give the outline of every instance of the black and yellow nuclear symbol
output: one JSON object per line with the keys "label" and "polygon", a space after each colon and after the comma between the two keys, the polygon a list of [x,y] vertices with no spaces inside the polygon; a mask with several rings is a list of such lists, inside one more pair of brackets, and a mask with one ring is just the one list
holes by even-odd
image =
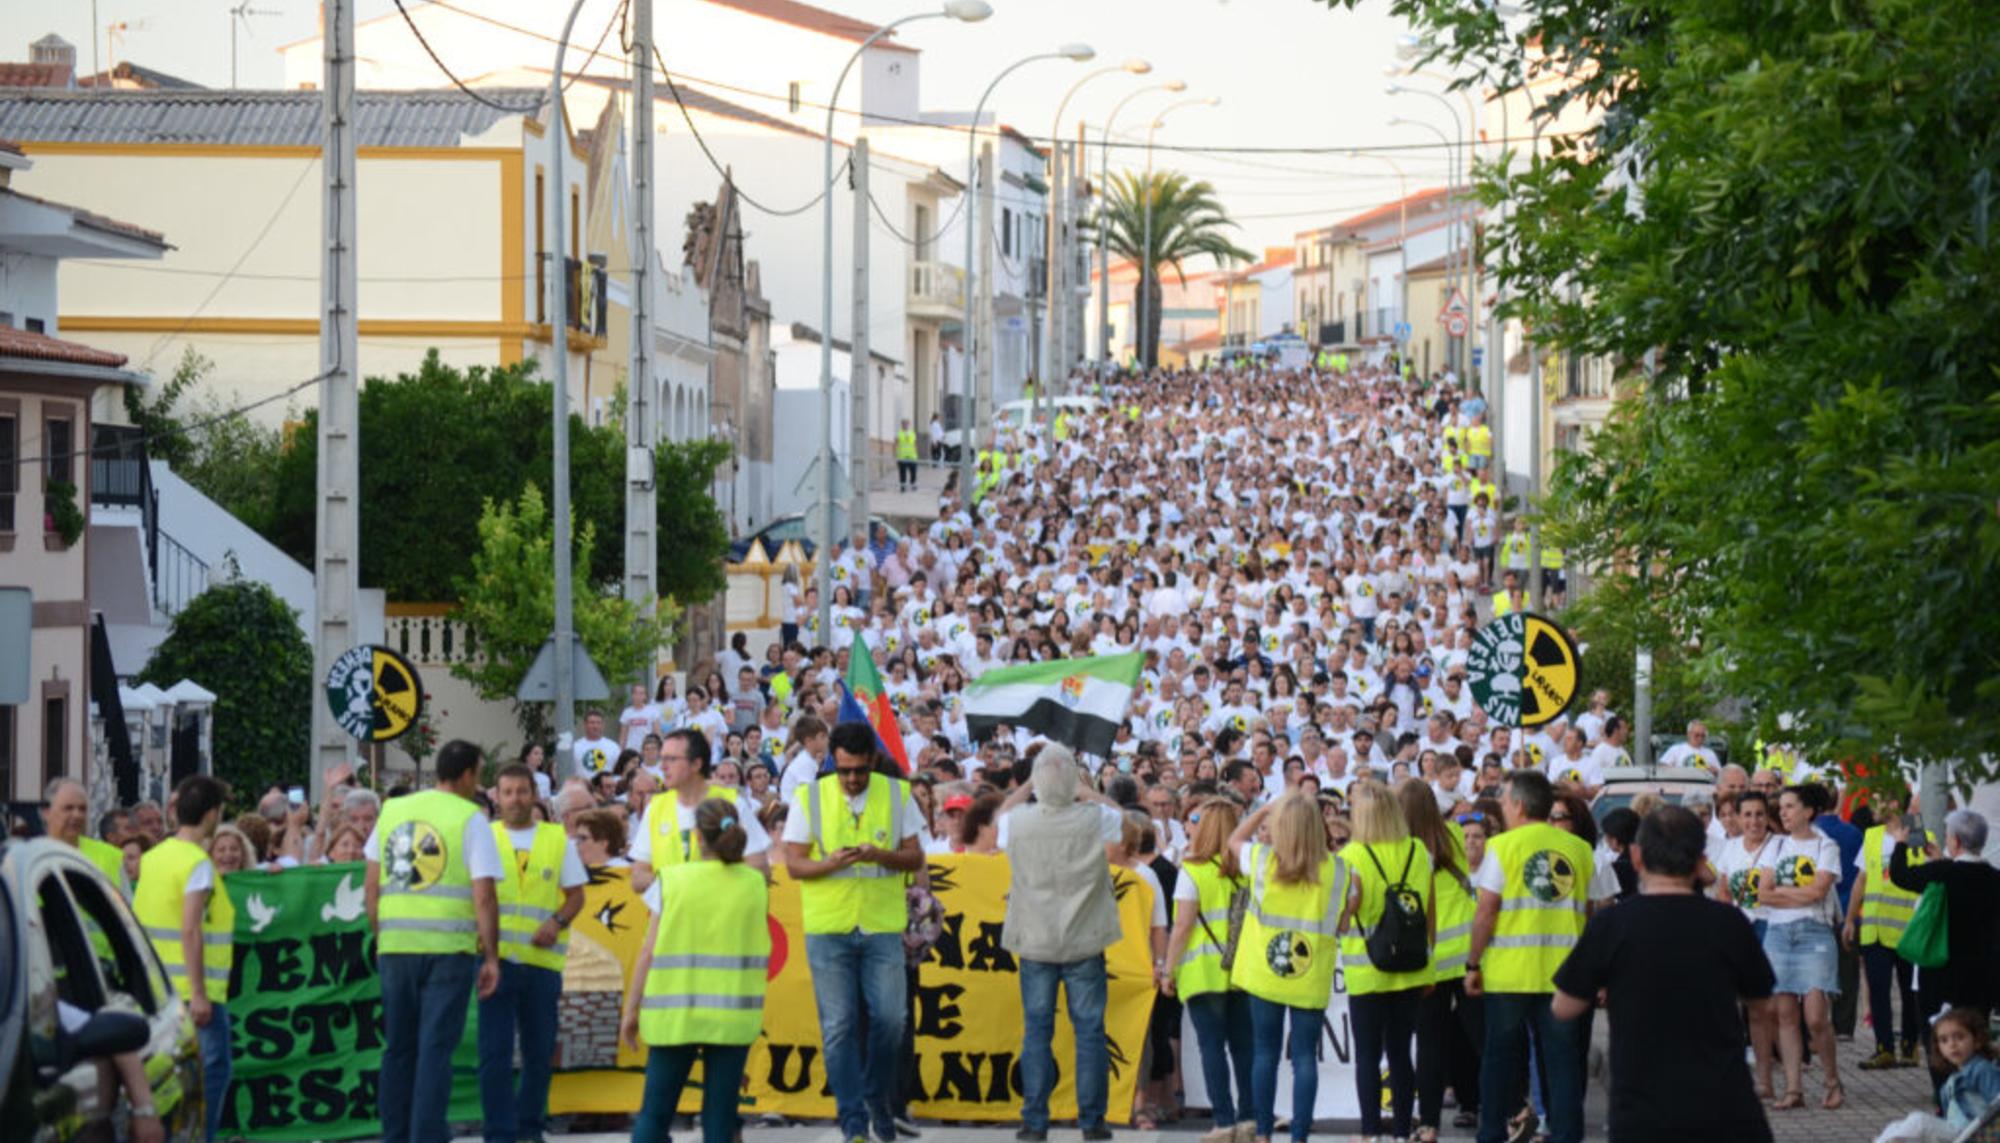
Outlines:
{"label": "black and yellow nuclear symbol", "polygon": [[375,736],[378,741],[392,740],[407,731],[420,712],[422,696],[415,673],[401,656],[385,648],[374,647],[372,659],[372,674],[377,705]]}
{"label": "black and yellow nuclear symbol", "polygon": [[1553,850],[1543,850],[1530,857],[1523,867],[1523,880],[1525,887],[1532,896],[1543,902],[1552,902],[1568,897],[1574,888],[1576,871],[1567,857]]}
{"label": "black and yellow nuclear symbol", "polygon": [[1520,708],[1520,726],[1535,727],[1551,722],[1573,702],[1579,689],[1580,674],[1577,650],[1567,634],[1556,624],[1538,615],[1528,614],[1523,618]]}
{"label": "black and yellow nuclear symbol", "polygon": [[436,885],[448,867],[449,850],[444,838],[434,826],[424,821],[410,820],[398,824],[384,840],[384,874],[400,890],[419,892]]}
{"label": "black and yellow nuclear symbol", "polygon": [[1817,868],[1811,857],[1804,855],[1794,855],[1781,859],[1777,871],[1780,885],[1796,887],[1811,883],[1816,876]]}
{"label": "black and yellow nuclear symbol", "polygon": [[1311,943],[1301,934],[1289,930],[1276,933],[1269,940],[1265,951],[1267,966],[1279,978],[1290,978],[1302,975],[1310,969],[1313,949]]}
{"label": "black and yellow nuclear symbol", "polygon": [[400,737],[416,723],[421,714],[423,699],[422,685],[415,667],[392,648],[365,644],[349,649],[336,660],[324,681],[324,692],[335,720],[344,732],[364,742],[386,742]]}

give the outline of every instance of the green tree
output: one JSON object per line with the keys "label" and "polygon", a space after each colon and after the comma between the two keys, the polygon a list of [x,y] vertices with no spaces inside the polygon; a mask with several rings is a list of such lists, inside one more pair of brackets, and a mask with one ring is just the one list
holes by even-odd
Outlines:
{"label": "green tree", "polygon": [[121,399],[128,421],[148,438],[148,457],[166,462],[177,471],[194,451],[194,445],[186,435],[182,421],[174,414],[174,408],[185,394],[213,369],[213,361],[200,354],[191,346],[187,346],[171,377],[156,388],[144,388],[134,385],[121,386]]}
{"label": "green tree", "polygon": [[[1252,260],[1254,255],[1231,242],[1224,231],[1236,226],[1224,210],[1212,185],[1174,172],[1156,172],[1149,183],[1144,175],[1117,172],[1110,177],[1107,200],[1097,229],[1112,252],[1144,268],[1134,289],[1134,306],[1143,305],[1147,321],[1137,340],[1142,360],[1147,367],[1157,363],[1162,293],[1158,268],[1169,265],[1185,285],[1184,263],[1198,256]],[[1140,302],[1140,290],[1146,290],[1146,301]],[[1151,242],[1147,243],[1149,219]]]}
{"label": "green tree", "polygon": [[663,443],[655,448],[655,485],[657,492],[657,589],[662,596],[686,603],[700,602],[720,594],[728,588],[724,564],[729,542],[728,529],[713,493],[717,469],[730,460],[733,447],[726,441],[693,440],[679,443]]}
{"label": "green tree", "polygon": [[1513,204],[1493,233],[1517,312],[1544,346],[1613,358],[1638,391],[1586,454],[1563,458],[1545,509],[1557,539],[1609,579],[1655,633],[1690,649],[1690,667],[1712,694],[1744,697],[1767,737],[1788,713],[1786,737],[1810,750],[1961,761],[1961,777],[1992,770],[1999,755],[2000,615],[1992,606],[2000,548],[2000,311],[1993,218],[2000,139],[2000,22],[1917,0],[1774,6],[1722,0],[1526,0],[1507,24],[1493,6],[1398,0],[1393,8],[1427,30],[1434,56],[1481,86],[1517,93],[1525,76],[1544,72],[1560,91],[1539,104],[1544,120],[1569,105],[1595,110],[1594,126],[1578,134],[1553,132],[1545,155],[1488,168],[1483,193]]}
{"label": "green tree", "polygon": [[282,448],[280,430],[228,409],[221,398],[200,388],[214,370],[214,362],[188,347],[168,380],[152,389],[126,385],[120,392],[128,420],[145,435],[148,459],[162,461],[204,495],[260,533],[270,531]]}
{"label": "green tree", "polygon": [[[511,701],[534,659],[553,631],[555,593],[553,567],[554,526],[539,487],[530,481],[511,503],[486,499],[476,524],[479,544],[470,561],[470,572],[456,584],[454,618],[467,624],[479,655],[452,667],[453,674],[468,681],[485,700]],[[622,681],[650,676],[655,655],[668,641],[680,610],[665,600],[650,618],[610,589],[594,586],[591,565],[593,548],[592,526],[587,522],[574,529],[573,621],[587,652],[616,692]],[[530,741],[546,737],[550,711],[545,704],[516,703],[516,715]]]}
{"label": "green tree", "polygon": [[188,678],[216,694],[212,745],[215,773],[234,787],[240,800],[253,800],[269,786],[303,783],[307,772],[314,687],[312,649],[301,630],[297,613],[263,583],[242,581],[215,585],[194,598],[175,616],[167,637],[156,649],[138,678],[164,688]]}

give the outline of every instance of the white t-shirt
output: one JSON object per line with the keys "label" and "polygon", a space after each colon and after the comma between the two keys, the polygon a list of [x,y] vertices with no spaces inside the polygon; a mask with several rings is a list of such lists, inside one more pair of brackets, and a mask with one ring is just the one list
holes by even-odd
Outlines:
{"label": "white t-shirt", "polygon": [[[904,797],[902,805],[902,813],[898,831],[899,838],[921,838],[927,828],[922,810],[913,797]],[[782,839],[789,844],[808,844],[812,841],[810,815],[799,811],[795,804],[793,812],[787,814]],[[849,796],[846,800],[848,812],[858,815],[866,809],[867,793]]]}
{"label": "white t-shirt", "polygon": [[[1099,803],[1101,834],[1102,841],[1107,844],[1119,842],[1123,835],[1123,810]],[[1007,849],[1010,832],[1008,823],[1014,811],[1010,810],[998,817],[996,829],[996,845],[1001,850]]]}
{"label": "white t-shirt", "polygon": [[786,765],[780,778],[779,787],[779,795],[787,804],[791,803],[794,789],[817,778],[821,762],[802,748],[792,758]]}
{"label": "white t-shirt", "polygon": [[1770,856],[1778,843],[1778,837],[1767,834],[1762,843],[1753,849],[1747,846],[1743,837],[1725,838],[1718,848],[1714,862],[1718,876],[1728,888],[1731,898],[1751,921],[1764,920],[1767,912],[1761,904],[1746,904],[1746,900],[1757,901],[1758,897],[1751,892],[1751,871],[1759,868],[1765,858]]}
{"label": "white t-shirt", "polygon": [[1603,785],[1603,777],[1594,753],[1587,753],[1579,759],[1571,760],[1565,755],[1559,755],[1546,763],[1546,772],[1550,782],[1572,781],[1586,788],[1594,788]]}
{"label": "white t-shirt", "polygon": [[[1840,871],[1840,852],[1836,842],[1815,830],[1811,839],[1801,840],[1788,835],[1780,836],[1763,854],[1763,885],[1767,887],[1804,887],[1823,874],[1838,879]],[[1807,919],[1829,922],[1837,897],[1830,888],[1825,898],[1813,906],[1779,908],[1767,906],[1765,916],[1773,926]]]}
{"label": "white t-shirt", "polygon": [[1660,765],[1667,767],[1689,767],[1702,769],[1715,774],[1719,769],[1719,762],[1713,751],[1706,747],[1695,747],[1685,741],[1674,745],[1661,758]]}
{"label": "white t-shirt", "polygon": [[[1618,888],[1616,876],[1608,865],[1600,865],[1594,862],[1586,897],[1591,902],[1601,902],[1612,899],[1616,894]],[[1473,889],[1489,891],[1504,896],[1506,873],[1502,863],[1498,860],[1485,860],[1471,877]]]}
{"label": "white t-shirt", "polygon": [[626,749],[641,749],[645,736],[652,731],[652,726],[659,719],[660,707],[649,703],[641,706],[628,707],[620,714],[620,724],[623,729],[624,745]]}
{"label": "white t-shirt", "polygon": [[[566,840],[558,880],[559,887],[565,890],[582,886],[588,883],[588,875],[573,840]],[[533,846],[536,827],[532,825],[518,829],[508,827],[508,832],[514,858],[524,869]],[[502,866],[504,870],[506,855],[502,854]]]}
{"label": "white t-shirt", "polygon": [[[628,854],[633,862],[652,865],[654,832],[650,825],[650,816],[664,801],[676,807],[679,828],[686,837],[694,836],[696,806],[682,805],[674,791],[666,790],[649,800],[646,813],[637,824]],[[747,839],[745,857],[765,852],[771,847],[768,833],[756,817],[756,807],[740,792],[736,800],[738,823],[745,831]]]}
{"label": "white t-shirt", "polygon": [[191,870],[183,892],[210,891],[215,888],[214,870],[211,860],[203,859]]}
{"label": "white t-shirt", "polygon": [[586,777],[593,777],[615,765],[622,749],[616,741],[606,738],[578,738],[573,745],[573,755],[579,772]]}
{"label": "white t-shirt", "polygon": [[[470,877],[474,880],[498,880],[503,869],[489,819],[482,813],[475,810],[464,827],[460,848]],[[364,842],[364,860],[381,863],[381,839],[378,825]]]}
{"label": "white t-shirt", "polygon": [[[1164,928],[1168,924],[1165,891],[1153,869],[1147,864],[1142,863],[1127,870],[1136,875],[1149,887],[1151,896],[1150,925],[1155,928]],[[1189,878],[1178,878],[1177,887],[1180,880],[1192,880]]]}

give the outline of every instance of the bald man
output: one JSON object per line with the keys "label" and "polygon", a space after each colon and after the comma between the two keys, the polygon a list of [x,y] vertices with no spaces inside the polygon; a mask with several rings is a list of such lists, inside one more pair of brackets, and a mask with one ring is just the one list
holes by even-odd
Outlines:
{"label": "bald man", "polygon": [[1720,764],[1714,750],[1707,746],[1708,730],[1704,723],[1696,719],[1688,724],[1684,741],[1671,747],[1661,759],[1661,765],[1668,767],[1688,767],[1715,772]]}
{"label": "bald man", "polygon": [[126,890],[122,876],[123,854],[119,848],[87,836],[85,832],[89,814],[88,798],[83,786],[73,779],[57,778],[46,787],[44,798],[44,817],[49,837],[79,850],[83,856],[99,869],[122,891]]}

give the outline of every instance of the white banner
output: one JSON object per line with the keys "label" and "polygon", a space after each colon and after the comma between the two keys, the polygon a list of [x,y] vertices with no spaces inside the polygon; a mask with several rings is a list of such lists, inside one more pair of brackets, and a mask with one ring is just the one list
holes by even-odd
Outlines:
{"label": "white banner", "polygon": [[[1358,1121],[1359,1107],[1355,1088],[1352,1037],[1343,975],[1337,971],[1334,990],[1315,1042],[1318,1065],[1318,1085],[1315,1101],[1315,1121]],[[1182,1081],[1187,1108],[1209,1108],[1198,1038],[1184,1008],[1181,1051]],[[1292,1105],[1292,1061],[1288,1044],[1278,1069],[1278,1085],[1274,1106],[1278,1119],[1290,1117]],[[1238,1120],[1254,1118],[1248,1109],[1238,1106]]]}

